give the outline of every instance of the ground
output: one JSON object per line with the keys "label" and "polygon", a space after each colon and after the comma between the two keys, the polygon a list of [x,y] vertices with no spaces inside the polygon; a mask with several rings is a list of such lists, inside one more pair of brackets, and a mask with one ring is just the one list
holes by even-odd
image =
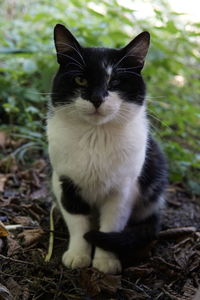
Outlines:
{"label": "ground", "polygon": [[[158,239],[134,255],[133,261],[124,268],[121,275],[104,275],[92,268],[69,270],[61,264],[61,254],[67,247],[68,237],[67,230],[58,212],[54,214],[55,229],[54,234],[54,249],[50,262],[45,262],[45,257],[47,253],[49,242],[49,213],[52,197],[49,183],[50,173],[47,159],[42,151],[29,151],[26,156],[18,155],[26,141],[22,140],[12,140],[0,132],[0,146],[3,154],[0,160],[0,222],[0,271],[0,299],[4,300],[55,299],[88,299],[117,299],[140,300],[144,299],[161,300],[173,299],[178,300],[192,300],[200,283],[200,198],[185,190],[184,185],[180,183],[171,184],[167,191],[167,204],[164,210],[162,230]],[[5,231],[4,226],[19,224],[19,226],[9,227],[9,235]]]}

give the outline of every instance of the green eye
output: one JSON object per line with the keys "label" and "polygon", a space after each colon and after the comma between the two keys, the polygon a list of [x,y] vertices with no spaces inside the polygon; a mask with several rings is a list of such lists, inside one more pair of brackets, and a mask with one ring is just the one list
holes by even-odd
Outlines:
{"label": "green eye", "polygon": [[87,86],[88,82],[87,81],[84,77],[77,76],[76,78],[75,76],[75,80],[76,84],[78,84],[80,86]]}

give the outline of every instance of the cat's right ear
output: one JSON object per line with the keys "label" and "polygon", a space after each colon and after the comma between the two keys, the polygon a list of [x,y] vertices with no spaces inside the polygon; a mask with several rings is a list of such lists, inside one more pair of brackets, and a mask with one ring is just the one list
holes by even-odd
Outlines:
{"label": "cat's right ear", "polygon": [[60,64],[66,60],[65,58],[70,54],[67,54],[74,51],[76,52],[80,50],[81,48],[80,44],[78,42],[72,34],[64,25],[58,24],[57,24],[54,29],[54,38],[55,46],[57,54],[57,60],[59,64]]}

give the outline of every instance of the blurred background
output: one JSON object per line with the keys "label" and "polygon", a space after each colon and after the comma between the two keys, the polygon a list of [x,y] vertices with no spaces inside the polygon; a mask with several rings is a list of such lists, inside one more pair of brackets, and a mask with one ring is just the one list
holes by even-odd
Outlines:
{"label": "blurred background", "polygon": [[67,0],[28,0],[0,0],[0,141],[3,145],[3,131],[14,141],[21,139],[22,141],[16,149],[9,148],[5,154],[13,156],[22,163],[26,163],[34,151],[40,151],[40,155],[45,155],[47,151],[45,132],[45,121],[47,109],[47,103],[50,96],[53,75],[58,67],[53,42],[53,28],[57,22],[67,26],[84,46],[93,46],[122,47],[143,30],[151,32],[151,45],[143,73],[147,85],[148,113],[152,123],[151,130],[158,140],[160,140],[169,160],[171,182],[182,183],[191,193],[200,194],[200,181],[199,177],[200,163],[200,140],[199,136],[200,120],[200,68],[200,20],[198,16],[200,5],[197,0],[183,1],[147,0],[142,1],[132,0]]}

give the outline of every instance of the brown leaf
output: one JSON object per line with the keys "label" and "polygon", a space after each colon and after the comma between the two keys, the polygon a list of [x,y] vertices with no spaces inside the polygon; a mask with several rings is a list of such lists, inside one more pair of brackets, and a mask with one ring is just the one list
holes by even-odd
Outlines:
{"label": "brown leaf", "polygon": [[0,170],[4,173],[10,173],[8,172],[12,173],[16,172],[18,169],[18,165],[17,165],[15,157],[11,155],[8,155],[8,156],[1,160],[0,161]]}
{"label": "brown leaf", "polygon": [[175,300],[191,300],[191,297],[186,297],[188,296],[181,295],[172,289],[168,286],[166,286],[162,289],[164,293],[164,294],[168,296],[170,298],[168,299]]}
{"label": "brown leaf", "polygon": [[139,278],[144,277],[150,275],[153,271],[154,273],[154,268],[149,264],[145,264],[140,266],[134,267],[130,267],[126,269],[125,270],[125,274],[131,274],[132,278],[134,275],[134,277]]}
{"label": "brown leaf", "polygon": [[183,269],[189,271],[188,267],[190,267],[189,261],[191,256],[194,254],[194,250],[193,248],[194,242],[193,238],[188,238],[179,243],[174,247],[175,249],[174,254],[174,258],[177,264]]}
{"label": "brown leaf", "polygon": [[3,192],[4,190],[5,184],[7,180],[7,175],[3,174],[0,174],[0,192]]}
{"label": "brown leaf", "polygon": [[38,189],[32,193],[30,197],[31,197],[32,200],[43,198],[45,198],[47,195],[47,190],[45,186],[44,185],[39,189]]}
{"label": "brown leaf", "polygon": [[11,277],[9,277],[6,284],[10,291],[11,291],[12,295],[14,295],[14,299],[20,299],[19,297],[21,293],[21,288],[19,284]]}
{"label": "brown leaf", "polygon": [[10,292],[5,286],[0,283],[0,300],[14,300],[14,299]]}
{"label": "brown leaf", "polygon": [[7,229],[6,229],[4,225],[0,220],[0,237],[5,237],[9,235],[9,233]]}
{"label": "brown leaf", "polygon": [[36,160],[33,164],[32,167],[38,171],[39,173],[43,171],[46,166],[46,164],[45,160],[41,159],[38,159],[40,160]]}
{"label": "brown leaf", "polygon": [[5,131],[0,131],[0,147],[4,148],[5,146],[7,137]]}
{"label": "brown leaf", "polygon": [[4,243],[3,239],[0,238],[0,253],[1,253],[4,247]]}
{"label": "brown leaf", "polygon": [[196,294],[195,293],[195,298],[194,296],[193,300],[199,300],[200,298],[200,286]]}
{"label": "brown leaf", "polygon": [[117,291],[121,286],[121,276],[104,274],[92,268],[88,268],[86,269],[82,269],[80,275],[80,282],[83,288],[86,289],[88,294],[92,297],[96,296],[97,295],[101,292],[106,292],[111,295],[115,294]]}
{"label": "brown leaf", "polygon": [[196,228],[191,226],[189,227],[185,227],[171,228],[160,232],[159,235],[159,239],[174,239],[178,238],[182,236],[194,234],[192,233],[196,232]]}
{"label": "brown leaf", "polygon": [[18,234],[18,238],[22,238],[23,240],[23,245],[25,246],[29,246],[33,244],[39,240],[44,233],[44,231],[40,228],[36,228],[38,229],[24,230],[22,233]]}
{"label": "brown leaf", "polygon": [[27,216],[28,217],[24,216],[17,216],[13,217],[13,222],[18,223],[16,224],[20,224],[24,226],[30,226],[34,224],[33,220],[29,217]]}
{"label": "brown leaf", "polygon": [[145,300],[147,299],[146,295],[142,295],[142,294],[137,292],[137,291],[130,289],[124,289],[123,287],[122,292],[123,290],[123,295],[126,296],[126,299],[131,300]]}
{"label": "brown leaf", "polygon": [[21,248],[19,244],[16,240],[9,236],[7,238],[7,245],[8,247],[7,256],[12,256],[12,255],[17,253]]}

